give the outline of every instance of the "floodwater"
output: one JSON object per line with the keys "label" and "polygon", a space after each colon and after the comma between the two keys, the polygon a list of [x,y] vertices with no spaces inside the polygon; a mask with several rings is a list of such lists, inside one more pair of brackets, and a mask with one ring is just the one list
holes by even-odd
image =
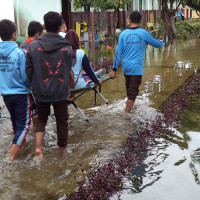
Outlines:
{"label": "floodwater", "polygon": [[[180,128],[172,133],[167,140],[162,139],[158,139],[156,146],[150,147],[146,156],[141,165],[133,171],[133,176],[125,180],[124,188],[120,195],[120,200],[131,200],[133,199],[142,200],[146,199],[151,200],[159,199],[166,200],[170,199],[173,200],[186,200],[190,199],[195,200],[199,200],[200,190],[200,105],[200,92],[197,97],[191,101],[189,107],[182,115],[183,119]],[[116,199],[114,195],[112,200]]]}
{"label": "floodwater", "polygon": [[[62,157],[58,156],[58,149],[56,145],[56,129],[55,122],[49,120],[43,145],[44,155],[45,159],[43,163],[39,164],[34,161],[34,129],[32,128],[22,149],[16,161],[12,162],[5,161],[6,156],[9,152],[12,139],[12,135],[10,134],[11,124],[9,120],[5,119],[0,120],[0,143],[1,147],[0,152],[0,199],[5,200],[19,200],[24,199],[45,200],[58,199],[67,193],[73,192],[76,187],[76,182],[74,177],[81,178],[81,168],[86,169],[88,164],[97,164],[104,161],[114,154],[126,139],[129,134],[133,133],[136,128],[143,125],[147,121],[152,119],[156,115],[164,101],[179,88],[186,79],[192,75],[200,63],[199,50],[200,40],[195,39],[186,41],[174,41],[163,49],[158,49],[148,46],[146,51],[145,68],[142,84],[140,88],[140,93],[133,110],[129,116],[124,114],[126,92],[125,90],[123,73],[121,69],[119,70],[118,77],[103,84],[102,93],[109,100],[110,104],[106,106],[100,98],[97,99],[98,106],[94,105],[94,94],[89,92],[82,96],[76,103],[81,107],[90,120],[90,123],[84,122],[75,109],[71,105],[69,109],[70,116],[69,123],[69,143],[66,155]],[[187,112],[185,112],[182,127],[171,136],[169,140],[159,139],[158,145],[150,148],[142,164],[125,183],[121,196],[121,200],[138,199],[148,200],[152,199],[173,200],[199,199],[200,191],[199,179],[200,167],[199,152],[200,144],[200,126],[198,125],[200,117],[196,111],[200,111],[198,105],[200,100],[197,98],[191,105],[191,109]],[[97,48],[91,47],[90,58],[93,63],[104,56],[101,52],[107,45],[103,44]],[[2,112],[3,117],[9,114],[5,107]],[[4,105],[2,99],[0,99],[0,106]],[[195,111],[195,118],[193,114],[191,111]]]}

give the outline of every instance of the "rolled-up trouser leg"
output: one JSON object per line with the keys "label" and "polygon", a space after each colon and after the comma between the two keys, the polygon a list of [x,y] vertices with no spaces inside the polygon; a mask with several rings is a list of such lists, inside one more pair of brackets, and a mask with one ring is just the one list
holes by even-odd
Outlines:
{"label": "rolled-up trouser leg", "polygon": [[41,102],[37,101],[36,104],[38,115],[38,119],[36,128],[36,132],[45,132],[45,127],[47,123],[48,117],[50,114],[50,107],[51,103],[49,102]]}
{"label": "rolled-up trouser leg", "polygon": [[128,76],[130,75],[125,75],[126,83],[127,96],[128,100],[136,101],[135,100],[139,92],[139,86],[141,85],[142,81],[142,75],[136,75]]}

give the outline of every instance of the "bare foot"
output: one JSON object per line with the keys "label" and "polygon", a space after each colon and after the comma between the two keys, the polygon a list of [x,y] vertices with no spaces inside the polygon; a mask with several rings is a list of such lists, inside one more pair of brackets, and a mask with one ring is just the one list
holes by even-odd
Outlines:
{"label": "bare foot", "polygon": [[15,159],[15,158],[17,154],[21,148],[19,145],[13,144],[12,143],[11,150],[9,156],[7,156],[6,160],[10,160],[10,161]]}
{"label": "bare foot", "polygon": [[42,150],[38,148],[38,149],[35,150],[35,156],[42,156]]}
{"label": "bare foot", "polygon": [[13,161],[14,159],[14,158],[9,156],[5,159],[8,161]]}
{"label": "bare foot", "polygon": [[59,147],[59,155],[62,156],[64,155],[66,151],[66,147]]}
{"label": "bare foot", "polygon": [[36,148],[35,155],[34,159],[37,164],[39,164],[44,161],[42,150],[38,148],[37,150]]}
{"label": "bare foot", "polygon": [[64,153],[66,149],[66,147],[59,147],[59,153]]}

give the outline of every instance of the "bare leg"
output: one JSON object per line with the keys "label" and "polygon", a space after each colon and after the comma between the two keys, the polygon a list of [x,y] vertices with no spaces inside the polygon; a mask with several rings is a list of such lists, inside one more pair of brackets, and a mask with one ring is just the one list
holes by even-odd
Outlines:
{"label": "bare leg", "polygon": [[130,100],[127,100],[126,106],[125,113],[129,113],[131,110],[134,104],[134,101]]}
{"label": "bare leg", "polygon": [[35,156],[39,156],[42,155],[42,141],[44,134],[44,132],[36,132],[36,145]]}
{"label": "bare leg", "polygon": [[6,159],[7,160],[14,160],[14,159],[21,148],[21,147],[15,144],[12,144],[11,149],[11,151],[9,155]]}

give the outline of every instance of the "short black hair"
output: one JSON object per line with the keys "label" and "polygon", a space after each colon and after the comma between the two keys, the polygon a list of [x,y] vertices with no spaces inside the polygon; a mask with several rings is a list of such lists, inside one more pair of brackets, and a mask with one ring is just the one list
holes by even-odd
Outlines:
{"label": "short black hair", "polygon": [[136,23],[136,24],[140,22],[142,18],[142,16],[139,12],[135,11],[130,14],[130,19],[131,23]]}
{"label": "short black hair", "polygon": [[65,24],[66,24],[64,18],[62,16],[62,21],[61,26]]}
{"label": "short black hair", "polygon": [[0,21],[0,36],[3,42],[4,41],[9,41],[11,38],[13,33],[15,33],[17,31],[16,24],[13,22],[7,19],[4,19]]}
{"label": "short black hair", "polygon": [[40,32],[39,33],[41,34],[43,30],[42,24],[39,22],[35,21],[31,21],[29,24],[28,29],[28,37],[34,37],[36,33]]}
{"label": "short black hair", "polygon": [[60,14],[56,12],[51,11],[47,13],[44,16],[44,21],[45,27],[47,32],[51,32],[56,33],[58,32],[60,27],[62,24],[62,19],[63,19],[61,15]]}

